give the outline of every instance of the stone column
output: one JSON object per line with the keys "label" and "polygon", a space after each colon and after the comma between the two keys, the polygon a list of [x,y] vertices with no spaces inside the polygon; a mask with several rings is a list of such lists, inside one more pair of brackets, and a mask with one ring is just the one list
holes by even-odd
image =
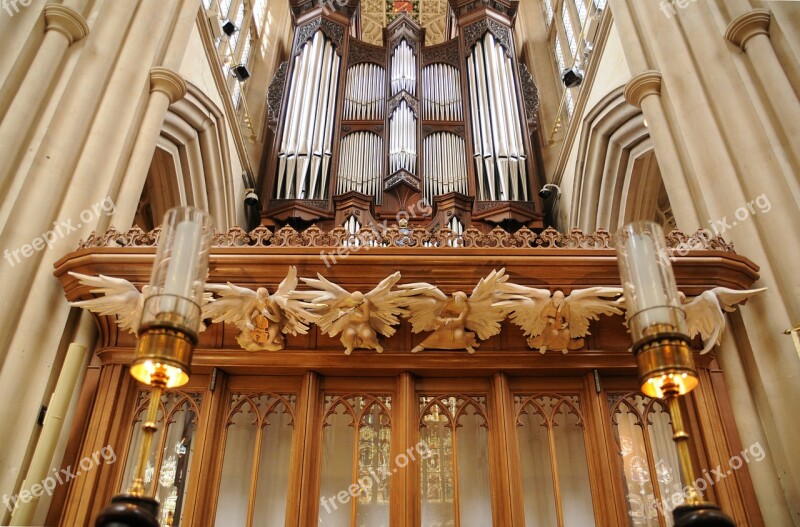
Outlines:
{"label": "stone column", "polygon": [[702,222],[694,204],[700,201],[692,194],[699,191],[691,187],[683,169],[676,145],[671,135],[667,119],[661,101],[661,92],[662,76],[658,71],[648,70],[635,76],[625,86],[624,96],[629,103],[641,109],[647,121],[647,126],[652,136],[655,153],[678,228],[688,233],[692,233],[700,227]]}
{"label": "stone column", "polygon": [[186,92],[186,85],[182,77],[177,73],[167,68],[157,67],[150,71],[150,96],[135,144],[118,194],[121,199],[113,218],[112,223],[121,230],[127,230],[132,224],[138,204],[138,200],[143,189],[156,145],[169,105],[185,96]]}
{"label": "stone column", "polygon": [[739,340],[746,341],[740,316],[734,313],[731,317],[731,325],[722,336],[722,342],[717,352],[717,358],[723,371],[729,399],[734,412],[734,416],[743,448],[756,444],[760,445],[765,453],[765,457],[760,461],[753,461],[747,465],[764,521],[766,526],[792,525],[791,516],[785,505],[782,488],[776,470],[775,461],[766,438],[757,407],[749,388],[750,381],[742,361]]}
{"label": "stone column", "polygon": [[49,4],[44,7],[45,35],[32,63],[28,66],[26,75],[0,124],[0,159],[4,159],[0,166],[0,194],[4,194],[11,177],[16,171],[20,159],[24,151],[23,146],[28,139],[44,108],[46,100],[58,78],[57,74],[61,66],[67,50],[72,44],[86,37],[89,33],[89,28],[83,17],[77,12],[63,5]]}
{"label": "stone column", "polygon": [[789,149],[789,153],[793,155],[796,168],[800,157],[800,103],[778,59],[769,39],[769,28],[772,14],[766,9],[756,9],[742,14],[730,22],[725,33],[725,38],[746,53],[754,70],[762,85],[763,92],[767,97],[788,141],[794,145],[794,149]]}

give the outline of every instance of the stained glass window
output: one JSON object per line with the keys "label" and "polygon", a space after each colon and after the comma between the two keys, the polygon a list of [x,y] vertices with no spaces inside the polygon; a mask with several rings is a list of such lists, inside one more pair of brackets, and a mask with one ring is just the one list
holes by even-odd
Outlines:
{"label": "stained glass window", "polygon": [[421,461],[420,488],[422,527],[452,527],[457,524],[463,527],[484,527],[492,525],[491,495],[489,482],[488,427],[486,416],[486,400],[485,396],[420,396],[420,440],[427,445],[428,457]]}
{"label": "stained glass window", "polygon": [[[322,471],[320,493],[319,526],[324,527],[380,527],[389,523],[390,478],[393,468],[391,464],[391,396],[353,395],[338,396],[328,394],[324,400],[325,415],[323,420]],[[356,451],[357,459],[352,459]]]}

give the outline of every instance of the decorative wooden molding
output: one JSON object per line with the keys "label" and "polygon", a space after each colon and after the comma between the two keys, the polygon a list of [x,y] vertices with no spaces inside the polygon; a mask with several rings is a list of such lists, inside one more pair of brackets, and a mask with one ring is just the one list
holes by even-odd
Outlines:
{"label": "decorative wooden molding", "polygon": [[449,64],[458,69],[461,68],[460,56],[458,43],[458,39],[454,38],[444,43],[429,47],[422,48],[422,68],[431,64],[441,63]]}
{"label": "decorative wooden molding", "polygon": [[511,52],[512,48],[512,38],[510,28],[490,18],[486,18],[467,26],[463,30],[465,47],[470,53],[473,46],[487,31],[491,32],[498,42],[502,45],[506,55],[513,59]]}
{"label": "decorative wooden molding", "polygon": [[746,52],[746,46],[748,41],[752,38],[759,35],[765,35],[769,36],[769,29],[771,18],[771,12],[765,9],[754,9],[735,18],[728,26],[725,33],[725,38]]}
{"label": "decorative wooden molding", "polygon": [[[524,227],[512,233],[498,227],[485,234],[474,228],[466,229],[460,239],[442,237],[441,232],[418,227],[401,230],[396,224],[384,230],[380,240],[381,246],[405,249],[416,247],[425,247],[431,251],[454,246],[468,248],[542,249],[572,249],[591,250],[614,249],[613,235],[602,228],[591,234],[586,234],[574,227],[569,233],[562,233],[550,227],[538,233]],[[342,226],[326,232],[315,225],[299,232],[288,225],[273,232],[263,225],[248,233],[239,227],[235,227],[226,232],[216,232],[212,243],[212,247],[292,247],[296,248],[341,247],[350,235]],[[130,230],[123,233],[112,227],[104,233],[93,233],[79,244],[79,249],[157,247],[160,234],[160,228],[147,232],[135,226]],[[705,250],[736,254],[733,245],[719,236],[709,238],[706,231],[701,230],[691,236],[676,230],[666,236],[668,249],[680,250],[687,247],[701,247]],[[688,254],[688,250],[676,254],[677,259],[684,252]],[[496,202],[480,202],[484,204],[492,204]]]}
{"label": "decorative wooden molding", "polygon": [[293,57],[299,54],[304,44],[313,37],[316,32],[320,30],[333,42],[337,53],[342,54],[342,47],[344,36],[344,28],[343,26],[328,19],[320,16],[304,24],[297,29],[293,53]]}
{"label": "decorative wooden molding", "polygon": [[77,12],[70,8],[59,4],[47,4],[44,9],[45,25],[46,31],[53,30],[63,35],[68,40],[68,46],[84,38],[89,34],[90,30],[88,25],[84,18]]}
{"label": "decorative wooden molding", "polygon": [[651,95],[661,95],[662,76],[660,72],[653,70],[648,70],[633,77],[626,85],[624,91],[624,96],[627,101],[634,106],[641,109],[641,104],[644,98]]}
{"label": "decorative wooden molding", "polygon": [[268,118],[271,127],[276,126],[279,115],[285,87],[288,70],[289,61],[284,61],[279,66],[268,88],[267,104],[268,112]]}
{"label": "decorative wooden molding", "polygon": [[168,97],[171,104],[185,97],[187,90],[186,82],[179,74],[167,68],[159,67],[155,67],[150,70],[150,92],[160,92],[164,94]]}
{"label": "decorative wooden molding", "polygon": [[386,47],[372,45],[352,38],[349,40],[348,61],[348,67],[361,63],[368,62],[376,64],[385,68],[386,66]]}
{"label": "decorative wooden molding", "polygon": [[528,133],[532,133],[538,128],[538,116],[540,101],[538,88],[535,83],[532,75],[528,69],[526,64],[519,62],[519,77],[523,98],[528,129]]}
{"label": "decorative wooden molding", "polygon": [[419,111],[417,99],[404,90],[402,90],[390,99],[387,106],[387,114],[390,118],[395,109],[399,106],[402,101],[405,101],[409,108],[411,108],[418,120],[422,118]]}

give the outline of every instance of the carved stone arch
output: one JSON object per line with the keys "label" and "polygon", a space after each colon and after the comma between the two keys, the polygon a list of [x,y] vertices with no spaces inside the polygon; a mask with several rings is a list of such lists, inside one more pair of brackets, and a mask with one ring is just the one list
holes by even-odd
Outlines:
{"label": "carved stone arch", "polygon": [[225,120],[222,112],[211,99],[195,86],[187,82],[187,92],[185,97],[171,104],[165,117],[148,174],[136,219],[141,227],[152,221],[153,226],[160,224],[162,216],[169,208],[180,205],[193,206],[207,210],[213,217],[217,230],[227,230],[237,223],[236,195],[237,183],[232,173]]}
{"label": "carved stone arch", "polygon": [[[657,221],[660,217],[663,223],[669,224],[669,218],[659,214],[659,204],[668,200],[656,158],[651,137],[640,110],[625,100],[622,86],[613,90],[596,104],[587,114],[583,121],[574,178],[572,185],[572,199],[568,225],[562,227],[578,227],[591,232],[601,228],[613,232],[625,223],[640,219]],[[667,231],[671,230],[670,225],[665,225]]]}

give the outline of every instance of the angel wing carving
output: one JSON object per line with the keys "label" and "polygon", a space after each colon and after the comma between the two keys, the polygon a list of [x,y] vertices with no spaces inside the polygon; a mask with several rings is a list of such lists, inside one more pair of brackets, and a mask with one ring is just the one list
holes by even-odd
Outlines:
{"label": "angel wing carving", "polygon": [[[145,299],[148,295],[149,285],[144,285],[141,293],[129,280],[103,275],[93,276],[72,272],[68,273],[77,278],[81,284],[94,288],[91,292],[102,296],[88,300],[71,302],[71,306],[87,309],[100,315],[115,316],[119,328],[137,336],[142,311]],[[210,293],[205,293],[203,297],[203,304],[208,303],[211,297]],[[207,327],[201,322],[199,332],[203,332]]]}
{"label": "angel wing carving", "polygon": [[93,276],[72,272],[68,273],[79,280],[82,285],[92,287],[91,292],[103,295],[89,300],[70,302],[70,306],[83,308],[100,315],[115,316],[120,329],[127,331],[135,335],[138,333],[138,328],[145,297],[147,293],[148,285],[143,288],[144,294],[137,289],[132,283],[127,280],[103,275]]}
{"label": "angel wing carving", "polygon": [[289,298],[298,283],[296,267],[291,266],[286,276],[272,296],[264,286],[254,290],[232,284],[206,284],[206,290],[217,295],[203,309],[203,318],[211,318],[212,322],[221,322],[233,324],[241,331],[236,340],[242,348],[250,351],[265,350],[276,351],[284,348],[283,334],[295,335],[308,333],[308,324],[316,320],[316,316],[308,312],[303,302]]}
{"label": "angel wing carving", "polygon": [[427,349],[466,349],[471,355],[480,344],[479,340],[484,340],[499,333],[506,312],[493,305],[499,300],[500,288],[508,279],[504,269],[492,271],[488,276],[480,280],[469,296],[460,290],[449,296],[436,287],[426,283],[412,283],[398,286],[407,293],[400,300],[400,304],[408,309],[413,332],[433,331],[423,341],[411,350],[414,353]]}
{"label": "angel wing carving", "polygon": [[556,291],[551,295],[549,290],[526,287],[512,283],[502,285],[502,300],[494,305],[508,312],[511,321],[523,329],[530,347],[537,348],[543,354],[549,349],[560,349],[564,355],[570,350],[581,349],[584,345],[583,337],[589,334],[589,325],[591,320],[598,320],[600,315],[622,314],[623,310],[614,299],[622,294],[623,289],[614,287],[596,287],[574,290],[570,295],[565,297],[562,291]]}
{"label": "angel wing carving", "polygon": [[317,279],[301,278],[312,290],[294,291],[289,295],[290,299],[303,301],[306,308],[318,315],[316,323],[322,331],[331,337],[341,334],[340,340],[344,346],[346,355],[350,355],[355,348],[374,349],[379,353],[384,350],[378,339],[378,334],[388,337],[395,333],[395,327],[400,321],[398,317],[406,312],[397,302],[406,293],[392,289],[402,276],[397,271],[383,280],[373,289],[364,295],[361,291],[350,292],[319,274]]}
{"label": "angel wing carving", "polygon": [[721,342],[721,338],[726,326],[725,312],[734,312],[736,304],[743,304],[752,296],[766,290],[766,288],[747,290],[738,290],[722,287],[717,287],[706,291],[693,299],[683,304],[683,308],[686,314],[688,332],[690,337],[694,337],[699,333],[705,345],[700,353],[705,354]]}

